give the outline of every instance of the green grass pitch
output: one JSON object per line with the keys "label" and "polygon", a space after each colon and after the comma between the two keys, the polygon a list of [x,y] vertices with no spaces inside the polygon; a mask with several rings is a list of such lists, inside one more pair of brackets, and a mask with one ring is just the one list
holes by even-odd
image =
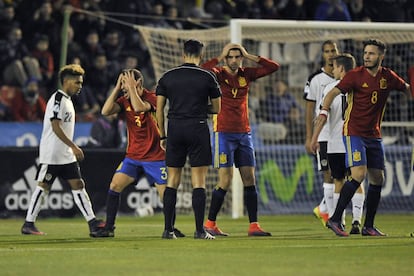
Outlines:
{"label": "green grass pitch", "polygon": [[86,222],[81,218],[61,219],[57,218],[40,218],[37,223],[39,229],[47,233],[47,236],[26,236],[19,234],[23,219],[2,219],[0,230],[0,275],[7,275],[186,275],[377,275],[414,275],[414,238],[409,237],[409,233],[414,231],[414,217],[410,215],[377,215],[376,224],[389,236],[385,237],[364,237],[360,235],[343,238],[335,236],[331,231],[323,228],[321,223],[310,215],[280,215],[260,217],[262,228],[273,233],[273,237],[247,237],[247,218],[234,219],[224,216],[218,218],[218,224],[225,231],[230,233],[230,237],[219,237],[215,240],[194,240],[192,236],[194,229],[194,220],[192,215],[178,216],[176,226],[185,233],[187,237],[175,240],[162,240],[163,218],[160,213],[154,216],[142,218],[121,215],[117,220],[115,238],[96,239],[88,237],[88,228]]}

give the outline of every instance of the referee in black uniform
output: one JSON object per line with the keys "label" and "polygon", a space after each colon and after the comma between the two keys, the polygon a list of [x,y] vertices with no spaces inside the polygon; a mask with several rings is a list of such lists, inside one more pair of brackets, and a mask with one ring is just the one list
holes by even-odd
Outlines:
{"label": "referee in black uniform", "polygon": [[[202,57],[203,44],[196,40],[189,40],[184,43],[183,59],[185,63],[164,73],[158,82],[156,90],[157,100],[156,118],[160,129],[161,146],[166,149],[166,163],[168,170],[168,178],[163,200],[165,227],[161,238],[168,239],[175,239],[172,222],[177,198],[177,190],[181,180],[182,171],[188,155],[191,168],[191,179],[193,188],[192,199],[196,228],[194,239],[214,239],[214,237],[206,232],[203,227],[206,199],[205,191],[207,170],[212,161],[210,134],[207,119],[209,113],[218,114],[221,107],[221,91],[214,75],[208,71],[198,67]],[[164,125],[164,110],[168,98],[169,103],[168,122],[168,139]]]}

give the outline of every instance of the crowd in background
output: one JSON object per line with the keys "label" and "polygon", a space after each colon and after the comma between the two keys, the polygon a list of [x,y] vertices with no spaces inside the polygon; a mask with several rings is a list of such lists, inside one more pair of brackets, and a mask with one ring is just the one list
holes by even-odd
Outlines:
{"label": "crowd in background", "polygon": [[[156,83],[148,50],[139,33],[130,26],[137,24],[164,28],[187,29],[198,29],[225,26],[231,18],[310,20],[395,22],[413,22],[414,3],[408,0],[264,0],[260,1],[248,0],[221,1],[217,0],[146,0],[35,0],[31,1],[17,0],[0,0],[0,121],[42,121],[44,113],[45,102],[57,87],[57,72],[61,62],[61,34],[64,7],[69,5],[76,9],[71,13],[68,35],[67,63],[77,63],[82,65],[87,71],[85,84],[80,95],[73,100],[80,121],[97,121],[102,106],[121,68],[142,70],[147,88],[151,88]],[[275,96],[275,107],[280,98],[294,107],[293,117],[300,109],[298,105],[282,94]],[[105,15],[126,23],[121,24],[82,12],[76,12],[77,9]],[[271,116],[264,110],[258,116]],[[276,86],[284,90],[285,81]],[[280,105],[283,113],[287,105]],[[289,118],[276,118],[276,120],[289,120]],[[276,111],[272,116],[279,116]]]}

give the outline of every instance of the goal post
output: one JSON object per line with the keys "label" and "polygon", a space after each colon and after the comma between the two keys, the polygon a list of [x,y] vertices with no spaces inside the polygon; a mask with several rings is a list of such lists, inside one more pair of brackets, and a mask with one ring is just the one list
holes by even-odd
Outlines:
{"label": "goal post", "polygon": [[[303,89],[309,75],[321,67],[321,44],[326,40],[336,41],[340,51],[354,54],[358,65],[362,63],[362,41],[371,38],[382,39],[387,45],[387,52],[383,65],[392,69],[408,81],[407,71],[409,67],[414,66],[414,24],[407,23],[345,22],[232,19],[228,27],[203,30],[182,30],[154,28],[136,25],[149,50],[157,80],[166,71],[182,63],[182,45],[185,40],[192,38],[202,41],[205,45],[204,60],[218,56],[228,42],[241,43],[248,52],[270,58],[280,63],[281,67],[278,71],[252,83],[249,95],[249,114],[257,160],[256,179],[259,197],[259,214],[309,213],[322,197],[322,176],[317,172],[313,157],[306,154],[304,147],[304,110]],[[412,212],[414,208],[411,198],[414,192],[414,175],[411,171],[411,151],[414,138],[414,103],[401,93],[392,92],[383,120],[383,130],[386,158],[386,182],[382,193],[383,199],[381,203],[385,208],[380,207],[380,211],[397,212]],[[285,82],[288,92],[298,104],[297,109],[288,121],[277,121],[279,117],[278,102],[272,101],[270,96],[278,93],[280,82]],[[243,215],[242,186],[240,178],[235,178],[220,214],[225,214],[237,217]],[[210,169],[207,181],[207,194],[209,199],[213,188],[217,183],[217,170]],[[191,191],[191,187],[188,168],[185,169],[182,185],[182,193]],[[178,208],[179,212],[192,211]],[[249,61],[243,65],[250,66]]]}

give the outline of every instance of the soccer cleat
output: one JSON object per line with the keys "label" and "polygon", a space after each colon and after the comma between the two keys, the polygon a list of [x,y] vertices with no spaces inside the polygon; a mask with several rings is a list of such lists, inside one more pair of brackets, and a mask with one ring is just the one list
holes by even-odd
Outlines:
{"label": "soccer cleat", "polygon": [[386,234],[381,232],[380,230],[375,227],[366,227],[365,225],[362,229],[361,234],[364,236],[386,236]]}
{"label": "soccer cleat", "polygon": [[167,230],[163,230],[165,231],[162,234],[162,239],[177,239],[176,235],[175,235],[174,231],[171,232]]}
{"label": "soccer cleat", "polygon": [[411,232],[410,235],[410,237],[414,237],[414,232]]}
{"label": "soccer cleat", "polygon": [[114,237],[114,231],[115,227],[110,228],[112,229],[104,228],[100,228],[96,231],[90,233],[90,237],[96,237],[94,238],[105,237]]}
{"label": "soccer cleat", "polygon": [[359,234],[361,233],[360,228],[361,226],[359,221],[355,221],[352,223],[352,227],[350,233],[351,234]]}
{"label": "soccer cleat", "polygon": [[195,233],[194,231],[194,239],[199,239],[214,240],[215,238],[216,237],[212,235],[206,231],[202,232],[200,232],[196,231]]}
{"label": "soccer cleat", "polygon": [[25,235],[46,235],[46,233],[39,231],[34,224],[34,222],[28,222],[26,221],[23,225],[21,229],[21,233]]}
{"label": "soccer cleat", "polygon": [[175,228],[174,229],[174,233],[177,238],[180,238],[185,237],[185,233],[184,235],[179,229]]}
{"label": "soccer cleat", "polygon": [[103,220],[99,220],[95,218],[89,221],[88,222],[90,234],[91,238],[97,232],[105,227],[105,222]]}
{"label": "soccer cleat", "polygon": [[313,213],[316,218],[320,220],[323,226],[325,227],[327,226],[327,222],[329,218],[329,214],[327,213],[320,212],[320,210],[319,206],[317,206],[313,209]]}
{"label": "soccer cleat", "polygon": [[342,227],[341,223],[335,222],[329,219],[327,223],[327,225],[328,229],[332,230],[337,236],[345,237],[349,236],[349,234],[343,230],[342,231]]}
{"label": "soccer cleat", "polygon": [[224,232],[219,228],[217,226],[215,221],[207,220],[204,225],[204,229],[210,234],[214,236],[229,236],[229,234]]}
{"label": "soccer cleat", "polygon": [[250,224],[248,232],[248,236],[271,236],[271,234],[270,232],[266,232],[260,227],[259,223],[255,222]]}

